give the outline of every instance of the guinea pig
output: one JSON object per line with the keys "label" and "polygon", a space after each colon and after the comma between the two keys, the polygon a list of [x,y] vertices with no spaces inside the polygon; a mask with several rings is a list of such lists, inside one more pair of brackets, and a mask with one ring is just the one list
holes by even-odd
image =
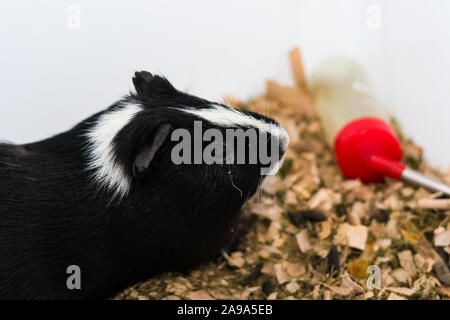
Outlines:
{"label": "guinea pig", "polygon": [[[229,246],[243,205],[257,190],[267,175],[275,172],[280,167],[289,142],[288,134],[276,121],[252,112],[241,111],[178,91],[165,78],[144,71],[136,72],[133,81],[135,90],[107,108],[82,121],[70,130],[38,142],[20,145],[0,144],[0,299],[88,299],[107,298],[129,285],[165,271],[183,271],[216,257]],[[225,134],[230,130],[254,130],[258,132],[259,142],[277,142],[278,148],[274,151],[277,161],[263,163],[258,155],[257,161],[228,161],[238,156],[236,146],[218,142],[211,155],[223,160],[213,162],[195,158],[208,148],[207,130]],[[199,123],[204,133],[202,142],[185,141],[186,148],[179,147],[184,133],[196,135]],[[247,160],[255,154],[254,141],[245,138],[245,149],[248,153]],[[265,144],[259,144],[259,153]]]}

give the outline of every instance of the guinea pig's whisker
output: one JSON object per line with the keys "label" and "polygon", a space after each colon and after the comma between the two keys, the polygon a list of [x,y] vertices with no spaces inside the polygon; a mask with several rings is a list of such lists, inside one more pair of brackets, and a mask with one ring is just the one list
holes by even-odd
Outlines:
{"label": "guinea pig's whisker", "polygon": [[234,184],[233,179],[231,173],[231,168],[228,172],[228,176],[229,175],[232,186],[240,192],[241,198],[243,197],[243,193],[241,189]]}

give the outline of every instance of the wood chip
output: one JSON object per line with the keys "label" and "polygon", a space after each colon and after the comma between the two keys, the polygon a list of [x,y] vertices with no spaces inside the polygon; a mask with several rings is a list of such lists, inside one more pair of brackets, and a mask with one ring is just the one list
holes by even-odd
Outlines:
{"label": "wood chip", "polygon": [[392,292],[391,292],[387,299],[388,300],[407,300],[407,299],[396,294]]}
{"label": "wood chip", "polygon": [[274,265],[274,269],[276,277],[277,280],[279,284],[283,284],[289,281],[290,280],[288,276],[285,273],[282,267],[282,264],[280,263]]}
{"label": "wood chip", "polygon": [[306,88],[307,85],[302,61],[301,56],[300,50],[298,48],[294,48],[289,52],[289,56],[291,65],[291,69],[297,86]]}
{"label": "wood chip", "polygon": [[175,295],[182,295],[189,289],[185,285],[177,281],[176,281],[168,284],[166,290],[168,293],[172,293]]}
{"label": "wood chip", "polygon": [[368,233],[368,228],[362,225],[356,226],[351,225],[347,223],[344,223],[339,226],[338,232],[335,238],[335,243],[338,244],[347,245],[350,247],[355,248],[360,250],[364,250],[366,244]]}
{"label": "wood chip", "polygon": [[425,260],[423,256],[421,254],[417,253],[413,256],[414,262],[417,268],[423,268],[424,264],[425,264]]}
{"label": "wood chip", "polygon": [[400,264],[404,269],[409,270],[414,270],[415,268],[415,266],[412,253],[410,250],[406,250],[399,252],[397,255],[399,259]]}
{"label": "wood chip", "polygon": [[251,212],[266,218],[274,221],[278,221],[280,218],[280,216],[283,211],[282,207],[281,209],[277,204],[268,205],[263,203],[256,203],[251,206]]}
{"label": "wood chip", "polygon": [[367,292],[356,297],[357,300],[366,300],[370,299],[374,297],[374,293],[372,291],[368,291],[370,292]]}
{"label": "wood chip", "polygon": [[278,296],[278,292],[274,292],[270,294],[267,298],[269,300],[276,300]]}
{"label": "wood chip", "polygon": [[406,283],[416,274],[412,271],[403,269],[404,268],[397,268],[391,272],[391,276],[396,280],[401,283]]}
{"label": "wood chip", "polygon": [[342,200],[342,196],[339,194],[329,189],[322,188],[316,193],[314,195],[310,200],[308,203],[308,207],[311,209],[321,209],[325,211],[330,211],[333,207],[335,205],[339,204]]}
{"label": "wood chip", "polygon": [[367,216],[368,212],[367,206],[361,202],[355,202],[352,207],[349,213],[349,222],[355,225],[360,225],[361,223],[361,219]]}
{"label": "wood chip", "polygon": [[382,223],[377,222],[375,219],[373,219],[370,225],[370,230],[373,235],[377,238],[380,238],[384,236],[386,232],[386,228],[384,224]]}
{"label": "wood chip", "polygon": [[332,228],[331,223],[327,220],[328,221],[324,221],[320,222],[321,231],[319,233],[319,237],[322,241],[323,240],[327,238],[331,235]]}
{"label": "wood chip", "polygon": [[330,289],[334,294],[344,296],[348,296],[352,294],[353,290],[352,288],[346,287],[342,287],[326,285],[326,287]]}
{"label": "wood chip", "polygon": [[341,280],[341,287],[346,288],[350,288],[357,293],[361,293],[365,292],[364,288],[359,284],[352,280],[348,274],[344,274],[344,275]]}
{"label": "wood chip", "polygon": [[428,209],[445,210],[450,209],[450,199],[422,199],[418,200],[418,207],[422,209]]}
{"label": "wood chip", "polygon": [[187,297],[191,300],[214,300],[214,298],[205,290],[200,290],[196,291],[192,291],[188,293]]}
{"label": "wood chip", "polygon": [[450,229],[439,233],[435,235],[434,240],[434,245],[438,247],[442,247],[449,246],[450,244]]}
{"label": "wood chip", "polygon": [[285,195],[285,205],[292,207],[298,206],[297,205],[298,203],[296,195],[293,191],[289,190],[288,190]]}
{"label": "wood chip", "polygon": [[296,293],[300,288],[300,285],[295,281],[293,281],[289,282],[286,286],[286,288],[288,292],[294,294],[292,293]]}
{"label": "wood chip", "polygon": [[304,253],[312,249],[312,247],[309,241],[307,228],[298,233],[296,236],[297,243],[300,249],[300,251]]}
{"label": "wood chip", "polygon": [[326,300],[330,300],[332,299],[332,295],[330,290],[325,290],[323,294],[323,299]]}
{"label": "wood chip", "polygon": [[285,269],[289,277],[293,278],[297,278],[304,274],[305,274],[306,271],[305,266],[299,263],[291,263],[283,261],[283,269]]}
{"label": "wood chip", "polygon": [[413,295],[416,291],[414,288],[395,287],[389,287],[385,289],[387,290],[395,293],[404,295],[409,296]]}
{"label": "wood chip", "polygon": [[270,81],[266,81],[266,94],[269,99],[279,100],[283,104],[295,109],[298,112],[306,115],[310,117],[314,116],[314,111],[311,99],[304,89],[300,87],[290,87],[281,85],[273,81],[268,80]]}
{"label": "wood chip", "polygon": [[223,254],[227,261],[230,266],[240,268],[245,264],[245,260],[243,256],[243,253],[239,251],[235,252],[233,252],[230,256],[224,252]]}
{"label": "wood chip", "polygon": [[386,249],[390,247],[392,243],[392,239],[386,238],[381,238],[383,239],[379,239],[378,242],[381,248]]}

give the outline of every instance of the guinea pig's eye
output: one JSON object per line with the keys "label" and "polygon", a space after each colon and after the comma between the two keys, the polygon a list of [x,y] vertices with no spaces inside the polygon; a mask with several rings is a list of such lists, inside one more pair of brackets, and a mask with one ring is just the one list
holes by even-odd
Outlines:
{"label": "guinea pig's eye", "polygon": [[231,164],[234,160],[234,151],[232,147],[227,147],[227,145],[219,142],[214,142],[207,146],[204,151],[205,163],[208,164],[221,164],[226,163]]}

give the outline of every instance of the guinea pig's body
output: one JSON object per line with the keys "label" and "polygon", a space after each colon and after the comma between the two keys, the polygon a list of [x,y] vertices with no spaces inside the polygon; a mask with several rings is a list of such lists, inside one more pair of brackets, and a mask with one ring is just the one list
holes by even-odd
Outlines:
{"label": "guinea pig's body", "polygon": [[[259,131],[265,128],[282,141],[280,153],[284,154],[288,141],[285,131],[274,121],[255,114],[239,112],[177,91],[165,79],[140,71],[133,80],[137,92],[83,121],[69,131],[39,142],[20,146],[0,144],[0,299],[39,299],[106,298],[126,286],[162,271],[184,270],[214,257],[229,244],[242,206],[246,199],[253,195],[264,178],[260,173],[260,165],[194,164],[174,165],[171,152],[177,143],[169,138],[174,129],[183,128],[191,132],[193,121],[200,120],[208,127],[221,128],[241,126],[249,127],[260,122]],[[79,266],[81,288],[69,288],[70,266]],[[218,121],[211,111],[223,112]]]}

